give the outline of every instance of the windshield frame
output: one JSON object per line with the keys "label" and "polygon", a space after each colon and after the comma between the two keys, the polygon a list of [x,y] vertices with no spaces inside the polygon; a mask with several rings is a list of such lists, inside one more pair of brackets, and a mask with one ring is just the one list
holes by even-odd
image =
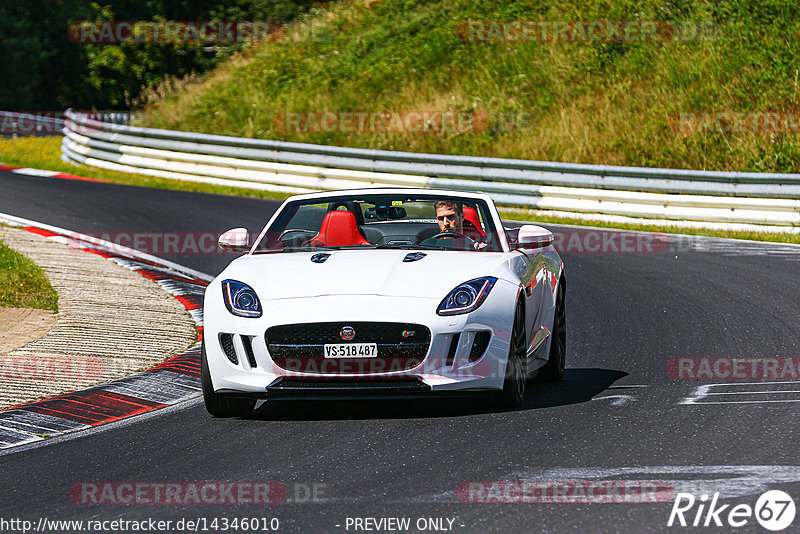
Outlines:
{"label": "windshield frame", "polygon": [[[248,254],[265,254],[283,252],[283,248],[260,248],[262,243],[270,233],[277,233],[278,230],[285,231],[285,227],[301,206],[352,201],[367,202],[373,205],[379,203],[381,199],[402,200],[403,202],[448,200],[465,204],[476,204],[486,215],[484,222],[486,233],[495,235],[496,248],[483,252],[488,253],[508,252],[510,248],[505,231],[496,208],[491,199],[481,194],[460,194],[452,192],[409,189],[408,191],[380,189],[348,191],[340,191],[335,194],[326,194],[314,193],[292,197],[286,200],[273,215],[253,243]],[[463,250],[413,245],[393,246],[372,244],[368,245],[353,246],[309,247],[308,252],[348,250],[405,249],[451,251],[465,252]],[[381,224],[385,222],[416,222],[416,219],[396,219],[388,221],[374,221],[370,224]],[[299,252],[298,247],[291,247],[293,252]]]}

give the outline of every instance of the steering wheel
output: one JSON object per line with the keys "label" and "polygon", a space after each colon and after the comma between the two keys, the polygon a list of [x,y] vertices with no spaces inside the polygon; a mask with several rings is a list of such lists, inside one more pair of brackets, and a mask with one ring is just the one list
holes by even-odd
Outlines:
{"label": "steering wheel", "polygon": [[465,240],[469,248],[474,248],[475,241],[464,235],[460,233],[456,232],[441,232],[423,240],[420,244],[431,244],[434,240],[451,238],[455,240],[456,239],[461,239]]}
{"label": "steering wheel", "polygon": [[457,232],[442,232],[427,238],[429,239],[452,238],[465,238],[467,237],[462,234]]}

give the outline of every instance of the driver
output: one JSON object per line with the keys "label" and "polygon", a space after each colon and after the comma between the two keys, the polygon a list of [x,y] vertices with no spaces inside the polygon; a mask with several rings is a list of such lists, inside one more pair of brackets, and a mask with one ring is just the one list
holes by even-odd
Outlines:
{"label": "driver", "polygon": [[[458,202],[445,200],[435,202],[434,206],[436,211],[437,220],[441,233],[447,232],[464,235],[464,216],[462,203]],[[477,249],[481,249],[488,246],[479,240],[473,244],[473,248]],[[475,240],[469,238],[468,242],[472,242]]]}
{"label": "driver", "polygon": [[463,234],[463,225],[464,217],[462,203],[444,200],[435,202],[435,208],[439,227],[441,232],[449,232]]}

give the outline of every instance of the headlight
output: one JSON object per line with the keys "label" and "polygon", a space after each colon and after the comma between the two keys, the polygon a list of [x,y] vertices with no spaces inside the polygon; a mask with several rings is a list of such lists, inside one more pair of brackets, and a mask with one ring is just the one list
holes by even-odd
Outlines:
{"label": "headlight", "polygon": [[468,313],[478,308],[488,295],[497,279],[494,277],[483,277],[466,282],[458,286],[446,296],[437,309],[437,313],[444,316]]}
{"label": "headlight", "polygon": [[224,280],[222,283],[223,299],[229,312],[235,315],[245,317],[260,317],[262,313],[260,302],[254,290],[246,284],[235,280]]}

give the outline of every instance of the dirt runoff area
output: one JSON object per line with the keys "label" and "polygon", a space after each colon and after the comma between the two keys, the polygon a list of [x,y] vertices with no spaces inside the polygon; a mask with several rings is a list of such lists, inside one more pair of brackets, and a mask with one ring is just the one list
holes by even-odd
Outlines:
{"label": "dirt runoff area", "polygon": [[0,354],[4,354],[12,351],[46,335],[55,323],[57,318],[56,314],[50,311],[28,308],[9,308],[0,306]]}
{"label": "dirt runoff area", "polygon": [[0,409],[80,389],[125,376],[155,365],[191,346],[197,337],[194,322],[182,304],[152,281],[113,261],[18,228],[0,227],[0,237],[5,244],[27,256],[44,270],[58,295],[58,314],[36,310],[0,308]]}

